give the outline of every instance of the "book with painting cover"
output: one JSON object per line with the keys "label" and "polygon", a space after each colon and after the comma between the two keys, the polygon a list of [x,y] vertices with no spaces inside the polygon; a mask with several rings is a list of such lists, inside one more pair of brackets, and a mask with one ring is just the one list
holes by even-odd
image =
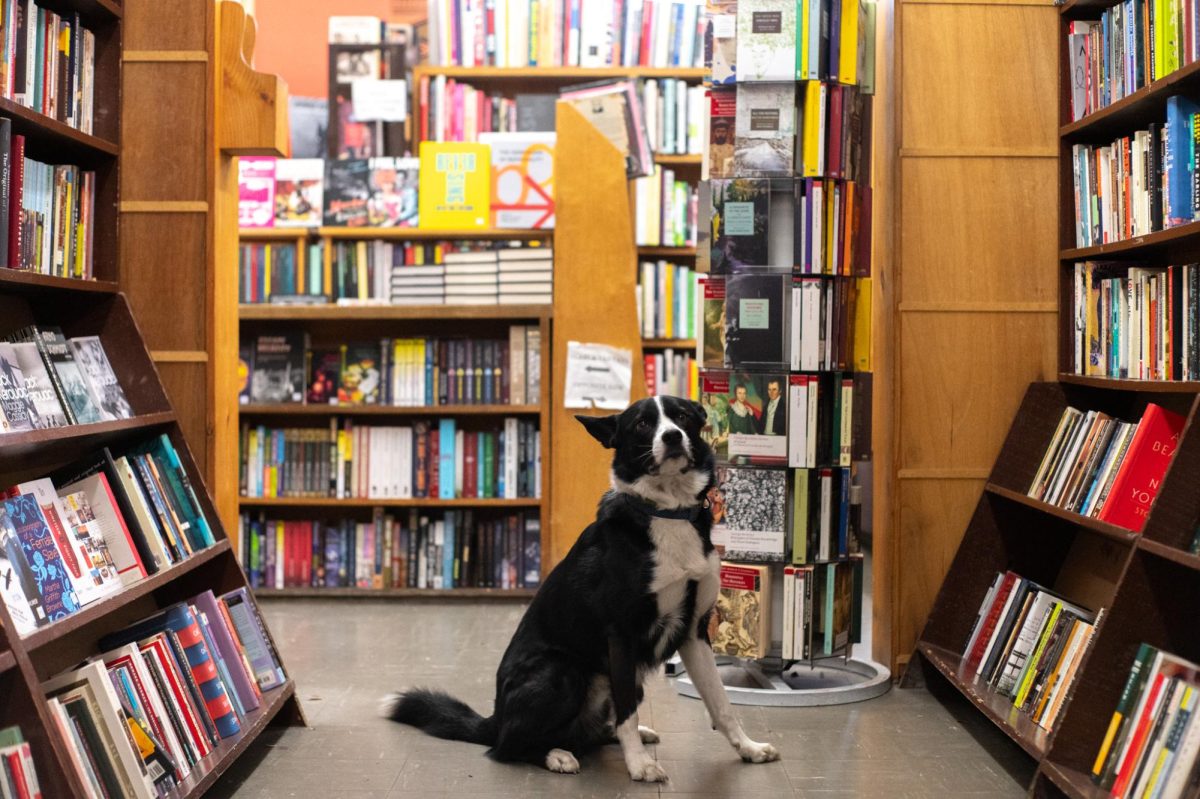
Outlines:
{"label": "book with painting cover", "polygon": [[716,612],[710,617],[709,636],[715,653],[746,658],[761,658],[767,655],[771,645],[770,609],[771,603],[769,566],[763,565],[735,564],[722,562],[720,569],[720,584]]}
{"label": "book with painting cover", "polygon": [[48,372],[37,345],[32,342],[20,342],[9,345],[21,370],[25,384],[26,397],[32,405],[34,413],[33,419],[35,428],[42,429],[65,426],[70,423],[61,403],[54,384]]}
{"label": "book with painting cover", "polygon": [[708,221],[706,228],[709,239],[709,248],[706,254],[710,272],[729,273],[743,268],[768,266],[768,249],[770,200],[770,180],[736,178],[710,180],[708,195],[710,203],[702,209]]}
{"label": "book with painting cover", "polygon": [[414,158],[376,157],[369,160],[369,177],[368,224],[373,227],[416,227],[418,223],[418,188],[419,160]]}
{"label": "book with painting cover", "polygon": [[349,343],[341,347],[341,374],[338,386],[337,399],[339,405],[372,405],[380,403],[382,384],[381,355],[380,343]]}
{"label": "book with painting cover", "polygon": [[275,165],[277,160],[272,157],[247,157],[238,158],[238,225],[244,228],[273,226],[274,220]]}
{"label": "book with painting cover", "polygon": [[369,220],[370,176],[369,160],[365,158],[330,160],[325,162],[325,174],[323,218],[325,226],[356,227],[366,226]]}
{"label": "book with painting cover", "polygon": [[0,597],[4,601],[18,633],[24,635],[34,631],[37,627],[46,622],[46,618],[36,580],[14,526],[0,517]]}
{"label": "book with painting cover", "polygon": [[521,229],[553,229],[555,220],[554,185],[554,149],[557,135],[552,132],[525,132],[521,133],[480,133],[478,141],[491,147],[491,200],[492,226],[496,228]]}
{"label": "book with painting cover", "polygon": [[73,355],[86,382],[90,398],[104,420],[128,419],[133,416],[133,410],[109,361],[101,341],[98,336],[75,337],[68,340]]}
{"label": "book with painting cover", "polygon": [[743,177],[761,177],[788,176],[792,174],[795,157],[796,129],[795,84],[771,84],[739,83],[736,88],[736,113],[734,137],[734,174]]}
{"label": "book with painting cover", "polygon": [[419,194],[419,214],[422,227],[433,229],[467,229],[488,227],[490,218],[490,148],[483,144],[459,142],[425,142],[420,143]]}
{"label": "book with painting cover", "polygon": [[794,82],[796,69],[797,19],[798,3],[793,0],[738,0],[736,15],[736,82]]}
{"label": "book with painting cover", "polygon": [[701,403],[707,408],[709,434],[718,462],[739,465],[787,465],[787,401],[784,395],[787,382],[787,374],[749,372],[705,369],[700,374]]}
{"label": "book with painting cover", "polygon": [[279,403],[302,402],[304,394],[304,357],[306,349],[304,334],[295,332],[279,335],[261,335],[255,340],[254,355],[254,368],[251,380],[250,398],[253,403]]}
{"label": "book with painting cover", "polygon": [[724,560],[781,561],[785,560],[788,501],[787,471],[783,469],[767,469],[732,466],[718,466],[715,471],[715,485],[709,490],[707,498],[713,513],[712,541]]}
{"label": "book with painting cover", "polygon": [[697,359],[703,367],[724,367],[729,365],[726,356],[726,319],[725,314],[726,276],[709,274],[701,276],[698,294],[699,309],[697,315]]}
{"label": "book with painting cover", "polygon": [[788,310],[791,304],[791,275],[741,273],[727,276],[725,282],[725,359],[735,367],[743,369],[787,369],[790,361],[788,350]]}
{"label": "book with painting cover", "polygon": [[735,143],[738,96],[737,87],[731,85],[710,88],[708,92],[709,104],[709,158],[708,169],[710,178],[732,177],[738,174],[735,165]]}
{"label": "book with painting cover", "polygon": [[274,213],[274,226],[279,227],[317,227],[322,224],[325,168],[323,159],[317,158],[278,159],[275,164]]}
{"label": "book with painting cover", "polygon": [[710,80],[711,85],[733,84],[736,80],[738,4],[736,0],[707,0],[705,12],[705,66],[709,68]]}
{"label": "book with painting cover", "polygon": [[306,403],[320,405],[337,404],[338,390],[341,382],[342,356],[340,349],[326,348],[310,350],[307,355],[309,361]]}
{"label": "book with painting cover", "polygon": [[813,611],[814,621],[813,647],[825,655],[831,655],[841,651],[852,642],[852,625],[854,617],[854,576],[855,562],[850,561],[817,565],[814,571],[815,578]]}

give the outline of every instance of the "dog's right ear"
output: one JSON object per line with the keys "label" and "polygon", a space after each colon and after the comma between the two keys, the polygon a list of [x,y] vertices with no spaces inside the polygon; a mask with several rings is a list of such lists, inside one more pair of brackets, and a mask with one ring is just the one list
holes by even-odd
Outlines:
{"label": "dog's right ear", "polygon": [[619,414],[615,414],[610,416],[600,417],[578,415],[574,416],[585,428],[590,434],[606,448],[614,448]]}

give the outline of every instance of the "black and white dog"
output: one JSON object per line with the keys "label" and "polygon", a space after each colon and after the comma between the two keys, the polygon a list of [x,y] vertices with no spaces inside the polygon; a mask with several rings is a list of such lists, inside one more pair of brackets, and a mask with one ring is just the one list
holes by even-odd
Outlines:
{"label": "black and white dog", "polygon": [[745,761],[758,763],[779,759],[775,747],[749,739],[734,715],[717,670],[706,628],[719,591],[719,559],[710,540],[712,518],[704,498],[713,481],[713,453],[699,435],[706,416],[700,404],[670,396],[637,401],[620,414],[606,417],[576,417],[600,443],[614,451],[611,476],[612,488],[600,501],[597,516],[546,579],[517,628],[498,669],[494,715],[485,719],[466,705],[442,692],[418,689],[385,698],[383,715],[438,737],[487,745],[491,756],[502,761],[529,761],[556,772],[575,773],[580,769],[575,754],[617,740],[630,775],[634,780],[663,781],[667,776],[643,745],[658,741],[657,733],[637,723],[643,680],[678,650],[715,726]]}

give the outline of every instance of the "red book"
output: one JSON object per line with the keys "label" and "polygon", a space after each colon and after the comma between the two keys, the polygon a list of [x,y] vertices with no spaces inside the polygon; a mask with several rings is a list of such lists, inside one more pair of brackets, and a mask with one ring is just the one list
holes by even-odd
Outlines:
{"label": "red book", "polygon": [[478,497],[478,432],[467,432],[464,437],[464,497],[471,498]]}
{"label": "red book", "polygon": [[23,268],[21,261],[23,227],[22,222],[25,144],[24,135],[15,134],[11,136],[10,155],[10,191],[9,202],[7,267],[16,269]]}
{"label": "red book", "polygon": [[639,66],[650,66],[651,43],[650,39],[651,27],[654,11],[654,4],[653,0],[644,0],[643,5],[641,38],[639,56]]}
{"label": "red book", "polygon": [[439,496],[440,485],[439,480],[440,463],[439,428],[431,426],[428,439],[428,455],[426,462],[428,466],[427,483],[428,488],[427,497],[435,498]]}
{"label": "red book", "polygon": [[1146,408],[1115,478],[1109,495],[1098,516],[1100,520],[1138,532],[1141,531],[1174,453],[1185,421],[1183,417],[1152,403]]}
{"label": "red book", "polygon": [[968,672],[973,673],[977,668],[998,623],[1005,604],[1014,584],[1018,578],[1015,573],[1008,570],[1005,574],[988,610],[979,633],[971,649],[966,655],[964,667]]}
{"label": "red book", "polygon": [[5,756],[6,758],[19,799],[32,799],[31,795],[27,788],[24,771],[19,753],[14,751]]}
{"label": "red book", "polygon": [[1164,673],[1160,672],[1155,676],[1153,685],[1134,728],[1129,746],[1119,769],[1117,777],[1111,790],[1112,796],[1123,796],[1134,774],[1151,727],[1155,717],[1159,698],[1165,679]]}
{"label": "red book", "polygon": [[842,159],[842,140],[841,129],[843,121],[843,113],[842,109],[844,95],[842,85],[834,84],[829,91],[829,121],[827,165],[827,170],[830,177],[839,178],[844,177]]}
{"label": "red book", "polygon": [[656,374],[656,363],[653,354],[646,354],[644,357],[644,370],[645,382],[648,396],[655,396],[657,383]]}

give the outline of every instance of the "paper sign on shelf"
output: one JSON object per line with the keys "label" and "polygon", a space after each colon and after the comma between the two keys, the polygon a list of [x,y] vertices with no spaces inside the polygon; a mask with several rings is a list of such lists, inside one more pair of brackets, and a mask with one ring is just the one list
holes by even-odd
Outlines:
{"label": "paper sign on shelf", "polygon": [[589,408],[622,410],[630,403],[632,368],[632,351],[601,344],[569,341],[567,347],[567,360],[564,404],[565,408]]}
{"label": "paper sign on shelf", "polygon": [[359,78],[352,82],[352,102],[355,121],[368,121],[379,120],[387,122],[401,122],[407,118],[408,102],[406,81],[368,78]]}

